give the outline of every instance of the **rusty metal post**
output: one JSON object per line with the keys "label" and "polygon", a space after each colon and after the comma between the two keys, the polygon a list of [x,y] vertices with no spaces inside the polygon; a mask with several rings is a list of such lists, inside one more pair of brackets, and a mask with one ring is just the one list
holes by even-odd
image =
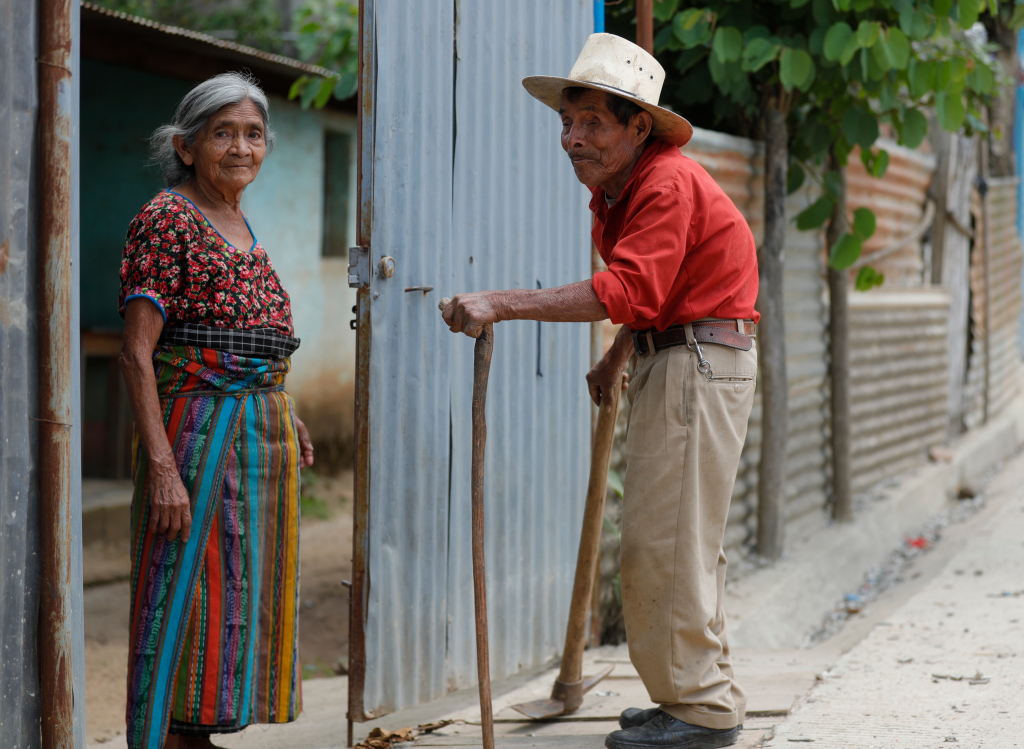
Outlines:
{"label": "rusty metal post", "polygon": [[72,392],[72,236],[72,22],[73,0],[40,0],[39,111],[40,190],[39,195],[39,449],[41,582],[38,633],[42,749],[69,749],[74,746],[71,588]]}
{"label": "rusty metal post", "polygon": [[653,0],[636,0],[636,27],[637,29],[636,44],[642,48],[650,54],[653,54]]}
{"label": "rusty metal post", "polygon": [[[352,584],[349,590],[349,677],[346,746],[354,745],[354,722],[364,722],[370,717],[365,713],[364,694],[366,670],[366,637],[365,630],[368,589],[367,582],[370,460],[369,451],[369,433],[371,304],[369,280],[357,291],[356,330],[355,446],[353,552]],[[375,0],[359,0],[359,35],[357,135],[358,153],[357,167],[359,218],[357,229],[357,244],[369,250],[372,244],[374,119],[375,67],[375,46],[374,42]]]}

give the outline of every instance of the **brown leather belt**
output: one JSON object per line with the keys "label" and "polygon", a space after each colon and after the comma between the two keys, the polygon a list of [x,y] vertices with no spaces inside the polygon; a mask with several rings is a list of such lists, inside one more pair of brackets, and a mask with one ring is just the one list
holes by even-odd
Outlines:
{"label": "brown leather belt", "polygon": [[[722,345],[741,350],[749,351],[756,336],[756,325],[750,320],[700,320],[692,323],[693,334],[696,342]],[[637,355],[646,355],[649,351],[652,342],[655,352],[664,348],[687,344],[685,329],[683,325],[678,325],[661,332],[655,330],[635,331],[632,336],[634,350]]]}

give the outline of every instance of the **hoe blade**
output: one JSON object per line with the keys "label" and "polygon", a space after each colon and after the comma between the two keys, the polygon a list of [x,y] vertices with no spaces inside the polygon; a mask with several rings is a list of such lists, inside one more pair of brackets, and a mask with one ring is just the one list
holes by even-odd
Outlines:
{"label": "hoe blade", "polygon": [[547,699],[542,699],[526,703],[517,704],[512,706],[513,709],[530,718],[536,720],[544,720],[553,718],[563,714],[565,705],[561,700]]}

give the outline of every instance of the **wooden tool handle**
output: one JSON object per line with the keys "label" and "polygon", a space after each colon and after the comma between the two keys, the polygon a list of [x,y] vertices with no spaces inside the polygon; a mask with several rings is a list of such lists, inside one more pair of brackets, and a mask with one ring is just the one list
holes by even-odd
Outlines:
{"label": "wooden tool handle", "polygon": [[[610,394],[612,401],[610,407],[604,403],[600,406],[593,445],[591,466],[576,570],[560,674],[555,690],[557,700],[568,696],[563,688],[560,693],[558,681],[565,686],[582,682],[582,665],[585,646],[588,615],[594,581],[594,572],[599,554],[609,465],[616,421],[621,387],[616,385]],[[578,704],[565,711],[570,713]],[[583,700],[581,690],[579,700]]]}
{"label": "wooden tool handle", "polygon": [[443,311],[451,301],[451,299],[447,297],[445,297],[440,300],[438,307],[439,311]]}
{"label": "wooden tool handle", "polygon": [[493,324],[486,324],[482,333],[476,340],[474,352],[474,377],[472,403],[471,519],[473,574],[478,670],[481,716],[484,749],[494,749],[493,711],[489,670],[488,625],[487,617],[484,542],[484,474],[486,435],[485,404],[490,365],[493,347]]}

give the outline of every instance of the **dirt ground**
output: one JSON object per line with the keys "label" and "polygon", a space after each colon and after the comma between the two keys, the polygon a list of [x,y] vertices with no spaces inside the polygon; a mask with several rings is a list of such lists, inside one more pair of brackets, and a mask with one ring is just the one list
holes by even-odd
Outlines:
{"label": "dirt ground", "polygon": [[[335,478],[303,473],[303,512],[300,540],[301,605],[299,631],[303,678],[308,679],[335,675],[346,671],[348,646],[348,589],[341,583],[351,575],[352,525],[352,472],[346,472]],[[120,580],[89,586],[85,592],[85,643],[87,738],[89,742],[106,741],[124,732],[128,643],[129,583],[123,573]],[[101,549],[85,549],[86,580],[92,567],[128,569],[127,560],[111,560],[111,546]]]}

